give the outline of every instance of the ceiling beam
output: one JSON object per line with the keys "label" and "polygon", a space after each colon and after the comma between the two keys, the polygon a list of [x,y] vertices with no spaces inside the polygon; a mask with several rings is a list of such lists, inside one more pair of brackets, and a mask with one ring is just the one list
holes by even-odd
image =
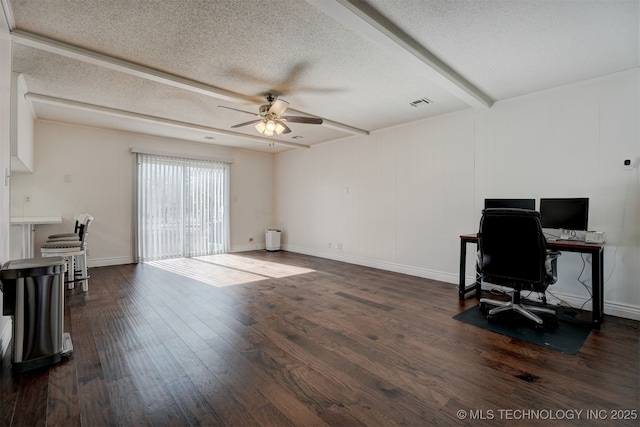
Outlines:
{"label": "ceiling beam", "polygon": [[11,32],[12,40],[22,45],[34,48],[101,67],[135,76],[166,85],[230,102],[248,105],[255,104],[255,99],[236,93],[168,73],[142,65],[103,54],[87,49],[14,28]]}
{"label": "ceiling beam", "polygon": [[9,29],[10,31],[14,29],[15,27],[15,19],[13,13],[13,11],[9,3],[9,0],[1,0],[2,8],[4,13],[3,14],[6,21]]}
{"label": "ceiling beam", "polygon": [[131,119],[148,123],[159,124],[188,130],[203,131],[209,133],[260,142],[270,144],[274,144],[286,146],[294,148],[310,148],[309,145],[263,137],[249,135],[205,126],[148,115],[125,110],[115,109],[98,105],[80,102],[67,99],[32,93],[27,93],[24,97],[32,102],[69,108],[118,117]]}
{"label": "ceiling beam", "polygon": [[[19,44],[59,55],[115,71],[124,73],[198,94],[238,104],[253,105],[261,101],[256,98],[247,96],[168,73],[145,66],[66,43],[14,28],[11,32],[12,40]],[[341,123],[328,120],[323,118],[323,126],[347,132],[352,134],[369,135],[368,131],[357,128]],[[288,111],[310,116],[314,115],[292,109]]]}
{"label": "ceiling beam", "polygon": [[370,6],[363,2],[352,2],[348,0],[305,0],[342,24],[347,28],[373,42],[383,49],[390,55],[403,63],[424,71],[425,77],[437,84],[454,96],[473,107],[480,108],[489,108],[493,102],[491,98],[473,85],[433,54]]}

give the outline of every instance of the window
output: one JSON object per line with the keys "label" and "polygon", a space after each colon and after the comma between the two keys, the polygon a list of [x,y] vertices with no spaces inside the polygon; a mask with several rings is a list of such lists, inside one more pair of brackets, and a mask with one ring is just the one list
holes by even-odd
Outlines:
{"label": "window", "polygon": [[161,259],[200,256],[227,252],[229,243],[228,197],[229,179],[229,163],[171,157],[137,153],[137,186],[138,258],[140,262]]}

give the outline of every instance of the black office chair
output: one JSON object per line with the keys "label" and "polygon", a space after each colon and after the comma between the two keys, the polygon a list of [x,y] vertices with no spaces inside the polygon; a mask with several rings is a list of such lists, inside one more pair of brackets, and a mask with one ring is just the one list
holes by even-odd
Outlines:
{"label": "black office chair", "polygon": [[478,237],[479,251],[478,272],[482,280],[493,284],[513,288],[511,301],[500,301],[484,298],[480,299],[480,308],[486,312],[487,305],[498,306],[488,311],[488,320],[493,321],[496,315],[502,312],[516,312],[535,322],[536,329],[543,329],[544,321],[534,313],[542,313],[555,315],[555,311],[544,307],[525,305],[521,303],[521,290],[527,290],[544,293],[549,285],[557,282],[557,258],[560,253],[547,251],[547,243],[542,231],[539,213],[531,210],[508,208],[483,209]]}

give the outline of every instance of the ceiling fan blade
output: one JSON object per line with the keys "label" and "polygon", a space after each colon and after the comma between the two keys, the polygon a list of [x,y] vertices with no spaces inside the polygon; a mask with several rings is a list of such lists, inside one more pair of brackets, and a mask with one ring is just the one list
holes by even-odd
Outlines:
{"label": "ceiling fan blade", "polygon": [[284,130],[280,133],[282,134],[286,134],[291,133],[291,129],[287,126],[286,125],[283,121],[279,120],[278,119],[278,123],[280,123],[284,128]]}
{"label": "ceiling fan blade", "polygon": [[232,110],[249,114],[259,117],[259,115],[258,114],[246,111],[234,108],[221,105],[218,106],[218,107]]}
{"label": "ceiling fan blade", "polygon": [[289,122],[301,123],[314,124],[322,124],[324,119],[313,117],[291,116],[284,116],[286,117],[281,117],[282,120],[285,120]]}
{"label": "ceiling fan blade", "polygon": [[289,104],[288,102],[280,99],[276,99],[273,103],[269,109],[269,113],[271,113],[277,116],[281,115],[287,108]]}
{"label": "ceiling fan blade", "polygon": [[236,128],[244,126],[255,123],[262,121],[262,119],[256,119],[258,120],[253,120],[246,122],[238,124],[231,126],[231,128]]}

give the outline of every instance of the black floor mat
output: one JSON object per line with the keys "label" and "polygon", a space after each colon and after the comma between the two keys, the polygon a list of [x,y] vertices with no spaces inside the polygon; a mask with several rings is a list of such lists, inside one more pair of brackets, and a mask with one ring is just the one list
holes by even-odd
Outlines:
{"label": "black floor mat", "polygon": [[492,323],[488,321],[485,314],[481,312],[479,304],[460,313],[456,314],[453,318],[472,325],[515,338],[523,340],[569,354],[576,354],[579,350],[591,331],[591,324],[575,319],[576,310],[569,310],[561,308],[554,308],[557,312],[557,321],[549,321],[548,315],[539,316],[548,324],[543,331],[535,330],[533,322],[515,313],[500,313]]}

